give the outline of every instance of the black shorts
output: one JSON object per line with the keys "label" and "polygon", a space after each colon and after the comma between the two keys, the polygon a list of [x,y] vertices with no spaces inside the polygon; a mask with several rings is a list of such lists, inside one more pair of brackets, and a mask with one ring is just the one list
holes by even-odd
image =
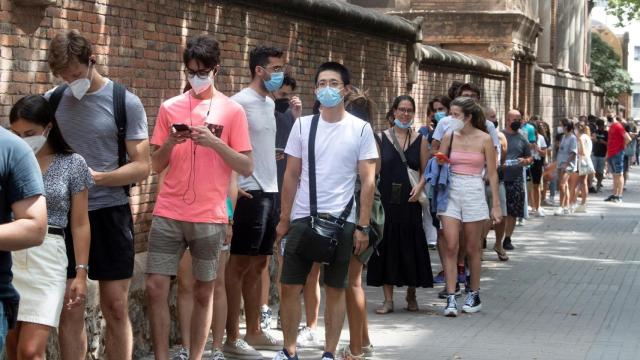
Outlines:
{"label": "black shorts", "polygon": [[273,254],[273,247],[275,240],[275,231],[278,220],[275,199],[278,193],[267,193],[260,191],[248,191],[253,198],[242,197],[238,198],[234,215],[233,235],[230,249],[230,253],[236,255],[247,255],[252,256]]}
{"label": "black shorts", "polygon": [[543,173],[543,164],[544,160],[540,159],[541,160],[534,160],[533,163],[530,168],[532,183],[537,185],[541,184],[542,177]]}
{"label": "black shorts", "polygon": [[525,196],[524,185],[522,180],[518,180],[516,181],[505,181],[504,183],[506,195],[507,215],[513,217],[520,218],[524,217]]}
{"label": "black shorts", "polygon": [[[89,270],[88,277],[93,280],[121,280],[131,278],[133,274],[135,251],[134,252],[133,223],[131,209],[129,203],[118,206],[110,207],[89,211],[89,218],[91,229],[91,238],[89,258]],[[65,238],[68,260],[67,279],[75,278],[76,274],[75,268],[76,264],[70,225],[65,232]]]}

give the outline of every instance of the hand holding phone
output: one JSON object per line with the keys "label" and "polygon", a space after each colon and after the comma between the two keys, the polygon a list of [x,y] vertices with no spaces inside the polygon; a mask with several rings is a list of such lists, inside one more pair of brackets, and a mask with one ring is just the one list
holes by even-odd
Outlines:
{"label": "hand holding phone", "polygon": [[175,123],[171,125],[176,132],[185,132],[190,131],[190,127],[188,125],[181,123]]}

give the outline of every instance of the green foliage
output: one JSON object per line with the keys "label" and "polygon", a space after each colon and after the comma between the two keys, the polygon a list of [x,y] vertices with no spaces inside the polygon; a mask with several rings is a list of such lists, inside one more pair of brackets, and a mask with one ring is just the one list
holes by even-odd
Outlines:
{"label": "green foliage", "polygon": [[621,65],[619,56],[615,53],[612,47],[608,44],[596,33],[592,33],[591,42],[591,76],[597,85],[603,89],[605,97],[608,101],[615,102],[618,97],[624,93],[631,93],[631,88],[632,80],[630,75]]}
{"label": "green foliage", "polygon": [[616,16],[618,22],[617,26],[622,26],[635,20],[640,20],[640,0],[607,0],[607,12],[608,14]]}

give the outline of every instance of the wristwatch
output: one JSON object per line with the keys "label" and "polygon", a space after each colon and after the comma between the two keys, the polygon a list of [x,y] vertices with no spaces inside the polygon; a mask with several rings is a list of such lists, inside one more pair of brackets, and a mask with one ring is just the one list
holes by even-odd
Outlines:
{"label": "wristwatch", "polygon": [[356,230],[366,234],[369,235],[370,231],[370,226],[366,226],[356,225]]}
{"label": "wristwatch", "polygon": [[82,269],[88,272],[89,271],[89,267],[88,265],[80,264],[75,267],[75,269],[76,271],[80,269]]}

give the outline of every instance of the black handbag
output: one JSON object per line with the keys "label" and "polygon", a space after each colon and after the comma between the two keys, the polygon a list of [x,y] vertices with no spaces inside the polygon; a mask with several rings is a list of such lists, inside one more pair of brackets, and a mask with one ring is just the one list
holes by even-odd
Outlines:
{"label": "black handbag", "polygon": [[319,115],[313,115],[310,131],[308,147],[309,177],[310,216],[302,236],[302,240],[296,249],[296,253],[305,260],[330,265],[335,259],[340,236],[343,230],[344,224],[352,209],[354,200],[353,196],[339,218],[326,214],[318,214],[317,209],[316,179],[315,164],[315,140],[319,119]]}

